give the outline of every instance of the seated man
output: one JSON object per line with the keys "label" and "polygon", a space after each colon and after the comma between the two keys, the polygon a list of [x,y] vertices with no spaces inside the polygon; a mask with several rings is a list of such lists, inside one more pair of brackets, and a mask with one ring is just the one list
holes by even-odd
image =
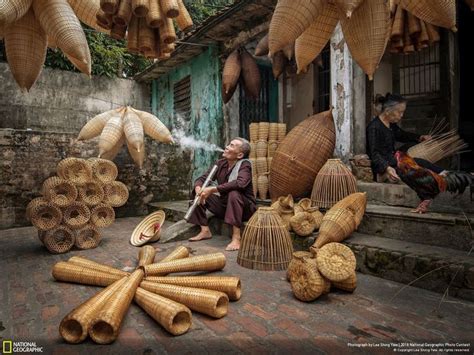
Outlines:
{"label": "seated man", "polygon": [[[189,239],[191,241],[198,241],[212,238],[212,236],[206,216],[206,209],[219,218],[223,218],[226,223],[232,225],[232,241],[226,248],[227,251],[238,250],[240,246],[240,230],[243,221],[248,220],[256,210],[256,201],[253,193],[252,180],[252,166],[250,162],[247,158],[250,151],[250,145],[248,141],[242,138],[234,138],[225,149],[222,155],[223,159],[218,160],[217,164],[218,168],[214,178],[217,182],[217,186],[209,186],[203,189],[201,187],[211,170],[209,170],[195,181],[193,195],[197,194],[201,196],[201,203],[194,211],[189,220],[190,223],[198,225],[201,227],[200,233],[194,237]],[[216,195],[217,191],[220,195]]]}

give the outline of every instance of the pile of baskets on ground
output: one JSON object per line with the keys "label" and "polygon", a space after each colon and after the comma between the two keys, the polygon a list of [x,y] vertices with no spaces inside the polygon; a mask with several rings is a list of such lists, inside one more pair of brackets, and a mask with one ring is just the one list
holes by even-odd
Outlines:
{"label": "pile of baskets on ground", "polygon": [[[159,262],[153,264],[156,251],[151,245],[140,248],[137,270],[130,273],[80,257],[72,257],[66,262],[59,262],[52,268],[53,277],[59,281],[107,287],[84,303],[74,309],[64,317],[59,327],[59,331],[64,340],[70,343],[81,343],[89,335],[95,343],[106,344],[113,342],[118,337],[121,324],[127,312],[132,300],[172,335],[181,335],[188,331],[192,323],[191,310],[215,318],[222,318],[227,314],[229,301],[238,301],[241,296],[241,283],[239,277],[225,276],[206,276],[201,273],[222,270],[227,262],[224,254],[218,253],[189,257],[189,250],[181,245]],[[171,273],[200,272],[195,276],[165,276]]]}
{"label": "pile of baskets on ground", "polygon": [[35,198],[27,205],[26,216],[38,230],[39,239],[51,253],[67,253],[74,245],[80,249],[88,249],[98,247],[102,236],[99,229],[111,225],[116,217],[113,207],[119,207],[125,204],[129,195],[128,187],[120,181],[115,181],[118,173],[116,165],[109,160],[94,158],[86,160],[78,158],[67,158],[59,162],[57,169],[57,176],[53,176],[45,180],[41,188],[42,197]]}
{"label": "pile of baskets on ground", "polygon": [[251,143],[250,159],[252,163],[252,181],[255,195],[257,196],[257,192],[260,199],[266,199],[268,193],[269,177],[268,177],[274,154],[280,143],[284,138],[286,134],[286,123],[278,123],[260,122],[258,123],[252,123],[249,125],[250,145]]}

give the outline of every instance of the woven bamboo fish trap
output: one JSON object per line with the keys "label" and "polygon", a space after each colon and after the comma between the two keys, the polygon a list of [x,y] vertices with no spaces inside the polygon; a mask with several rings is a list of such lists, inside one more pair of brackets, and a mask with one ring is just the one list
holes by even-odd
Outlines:
{"label": "woven bamboo fish trap", "polygon": [[283,48],[282,51],[287,59],[289,60],[287,61],[291,61],[291,60],[294,56],[295,49],[294,47],[295,43],[293,42],[291,43],[290,43]]}
{"label": "woven bamboo fish trap", "polygon": [[123,205],[127,202],[129,196],[129,192],[127,186],[121,182],[115,181],[103,186],[105,195],[103,202],[114,207],[119,207]]}
{"label": "woven bamboo fish trap", "polygon": [[258,176],[256,175],[252,175],[252,181],[253,193],[255,197],[257,197],[258,191]]}
{"label": "woven bamboo fish trap", "polygon": [[280,76],[284,71],[288,63],[288,60],[284,54],[283,51],[279,51],[275,53],[271,59],[272,63],[272,72],[275,79],[278,79]]}
{"label": "woven bamboo fish trap", "polygon": [[28,11],[31,5],[32,0],[16,0],[12,1],[3,1],[0,5],[0,24],[8,23],[12,23],[22,18]]}
{"label": "woven bamboo fish trap", "polygon": [[205,271],[217,271],[222,269],[225,267],[226,259],[224,254],[220,253],[213,253],[211,254],[202,255],[189,258],[157,263],[145,266],[144,269],[147,276],[159,275],[164,274],[180,272]]}
{"label": "woven bamboo fish trap", "polygon": [[427,22],[426,21],[427,33],[428,31],[429,41],[430,45],[434,44],[440,41],[440,37],[439,32],[437,27]]}
{"label": "woven bamboo fish trap", "polygon": [[346,197],[337,203],[332,207],[337,208],[342,208],[350,210],[354,215],[355,220],[357,229],[362,220],[365,213],[367,202],[367,192],[359,193],[354,193]]}
{"label": "woven bamboo fish trap", "polygon": [[[241,52],[242,74],[243,81],[246,94],[251,98],[256,99],[259,97],[261,89],[261,76],[260,71],[257,64],[255,60],[249,52],[244,48]],[[263,139],[263,138],[259,136],[259,139]],[[259,127],[260,130],[260,124]]]}
{"label": "woven bamboo fish trap", "polygon": [[132,53],[139,53],[138,44],[138,29],[139,21],[137,17],[136,16],[132,16],[129,23],[127,30],[127,50]]}
{"label": "woven bamboo fish trap", "polygon": [[269,51],[268,44],[268,34],[265,35],[265,36],[261,38],[256,47],[254,54],[256,56],[263,56],[267,55]]}
{"label": "woven bamboo fish trap", "polygon": [[295,214],[301,212],[308,212],[312,207],[312,203],[311,199],[307,198],[303,198],[295,204],[294,209]]}
{"label": "woven bamboo fish trap", "polygon": [[270,195],[272,199],[285,195],[290,194],[295,198],[302,197],[309,194],[317,174],[321,168],[334,151],[335,143],[335,129],[332,115],[330,110],[318,114],[306,119],[295,127],[284,139],[279,146],[273,157],[272,165],[270,171]]}
{"label": "woven bamboo fish trap", "polygon": [[100,8],[100,0],[92,0],[88,1],[80,0],[68,0],[68,2],[71,7],[79,20],[94,29],[101,32],[107,33],[109,32],[97,25],[96,15]]}
{"label": "woven bamboo fish trap", "polygon": [[143,126],[141,121],[138,116],[134,111],[127,108],[126,112],[123,119],[123,128],[127,142],[131,146],[139,152],[141,147],[144,145],[144,135]]}
{"label": "woven bamboo fish trap", "polygon": [[391,35],[390,34],[392,40],[396,40],[401,38],[403,37],[406,12],[402,7],[398,6],[397,7],[394,19],[392,24]]}
{"label": "woven bamboo fish trap", "polygon": [[87,41],[83,30],[79,21],[71,7],[66,0],[34,0],[32,5],[35,15],[48,36],[52,37],[59,48],[69,57],[76,59],[73,63],[79,70],[90,76],[90,71],[91,57]]}
{"label": "woven bamboo fish trap", "polygon": [[292,256],[293,248],[290,236],[286,226],[282,219],[274,209],[270,207],[260,207],[248,222],[243,232],[241,246],[237,258],[237,263],[242,266],[247,268],[259,270],[286,270]]}
{"label": "woven bamboo fish trap", "polygon": [[63,219],[65,224],[70,228],[75,229],[79,229],[86,225],[89,221],[91,215],[90,210],[87,205],[79,201],[75,201],[68,206],[63,210]]}
{"label": "woven bamboo fish trap", "polygon": [[113,283],[122,277],[118,275],[92,269],[81,265],[77,265],[69,262],[59,262],[54,265],[52,272],[53,277],[58,281],[69,282],[97,286],[107,286]]}
{"label": "woven bamboo fish trap", "polygon": [[224,68],[222,71],[222,84],[224,88],[225,93],[228,94],[236,86],[238,81],[239,81],[240,73],[242,69],[242,65],[240,61],[240,54],[238,50],[235,50],[228,56],[224,64]]}
{"label": "woven bamboo fish trap", "polygon": [[306,211],[309,212],[312,214],[315,221],[315,230],[317,230],[319,229],[323,219],[324,215],[320,212],[318,207],[314,207]]}
{"label": "woven bamboo fish trap", "polygon": [[145,281],[154,282],[161,284],[168,284],[182,286],[219,291],[225,293],[231,301],[236,301],[240,299],[242,292],[240,278],[236,277],[228,276],[168,276],[165,277],[151,276],[145,278]]}
{"label": "woven bamboo fish trap", "polygon": [[318,237],[312,247],[313,248],[320,248],[324,245],[331,242],[340,242],[344,240],[352,234],[356,228],[356,222],[354,213],[350,210],[346,208],[333,207],[325,214],[320,225]]}
{"label": "woven bamboo fish trap", "polygon": [[46,199],[56,205],[60,207],[65,207],[74,201],[75,201],[78,195],[78,191],[76,187],[69,181],[60,178],[56,176],[54,176],[47,179],[43,182],[42,188],[42,192]]}
{"label": "woven bamboo fish trap", "polygon": [[249,134],[251,143],[257,142],[258,141],[259,123],[254,122],[249,124]]}
{"label": "woven bamboo fish trap", "polygon": [[140,246],[148,242],[154,242],[159,240],[161,233],[162,227],[166,217],[164,211],[161,210],[153,212],[146,217],[137,225],[132,233],[130,240],[130,243],[135,246]]}
{"label": "woven bamboo fish trap", "polygon": [[75,246],[80,249],[89,249],[96,248],[100,243],[102,237],[98,229],[95,225],[91,224],[87,224],[87,225],[75,231]]}
{"label": "woven bamboo fish trap", "polygon": [[182,304],[156,294],[139,287],[136,292],[134,298],[135,302],[148,314],[164,328],[170,333],[174,335],[180,335],[186,333],[192,325],[192,314],[188,307],[187,307]]}
{"label": "woven bamboo fish trap", "polygon": [[79,201],[84,203],[89,207],[95,206],[101,203],[104,198],[104,191],[101,184],[94,181],[90,181],[79,187],[78,192]]}
{"label": "woven bamboo fish trap", "polygon": [[286,135],[287,127],[286,123],[278,123],[278,137],[277,139],[280,143],[284,139]]}
{"label": "woven bamboo fish trap", "polygon": [[35,203],[35,205],[31,206],[29,212],[30,219],[33,225],[38,229],[42,231],[46,231],[58,227],[61,222],[63,215],[60,209],[51,203]]}
{"label": "woven bamboo fish trap", "polygon": [[58,164],[57,169],[57,173],[60,178],[70,181],[76,185],[82,185],[86,183],[92,179],[92,169],[86,160],[78,158],[67,158],[62,160]]}
{"label": "woven bamboo fish trap", "polygon": [[354,272],[356,268],[356,260],[354,254],[351,249],[343,244],[337,243],[329,243],[321,248],[316,255],[316,260],[318,269],[321,274],[332,282],[337,282],[347,280]]}
{"label": "woven bamboo fish trap", "polygon": [[145,146],[141,145],[140,149],[138,150],[131,146],[129,142],[126,139],[126,143],[128,151],[132,159],[139,168],[142,169],[146,153],[145,150]]}
{"label": "woven bamboo fish trap", "polygon": [[341,13],[343,13],[347,18],[351,17],[354,10],[361,4],[363,0],[334,0],[335,5]]}
{"label": "woven bamboo fish trap", "polygon": [[145,246],[141,248],[140,248],[138,256],[138,266],[143,266],[148,265],[153,263],[156,255],[156,249],[151,246]]}
{"label": "woven bamboo fish trap", "polygon": [[270,169],[272,163],[273,157],[268,157],[267,160],[268,169]]}
{"label": "woven bamboo fish trap", "polygon": [[177,0],[160,0],[162,11],[165,16],[169,18],[174,18],[178,16],[179,14],[179,8]]}
{"label": "woven bamboo fish trap", "polygon": [[147,0],[132,0],[131,5],[132,3],[132,13],[138,18],[145,17],[147,14],[149,10],[149,1]]}
{"label": "woven bamboo fish trap", "polygon": [[321,12],[311,24],[297,39],[295,43],[295,55],[299,74],[318,56],[330,38],[339,20],[336,6],[328,2],[324,4]]}
{"label": "woven bamboo fish trap", "polygon": [[289,195],[285,196],[280,196],[276,201],[272,203],[271,207],[277,211],[278,213],[282,211],[289,212],[294,212],[294,201],[292,195]]}
{"label": "woven bamboo fish trap", "polygon": [[121,137],[121,138],[111,150],[101,155],[101,158],[107,160],[112,160],[115,158],[122,148],[125,142],[125,137],[123,133]]}
{"label": "woven bamboo fish trap", "polygon": [[277,4],[270,23],[269,32],[269,54],[272,56],[287,45],[294,42],[313,22],[315,19],[321,12],[325,3],[324,1],[320,0],[309,1],[305,0],[280,0]]}
{"label": "woven bamboo fish trap", "polygon": [[73,264],[78,266],[83,267],[97,271],[114,275],[118,277],[128,276],[130,274],[126,272],[100,263],[98,263],[90,260],[79,256],[74,256],[68,259],[68,264]]}
{"label": "woven bamboo fish trap", "polygon": [[153,28],[149,27],[147,23],[145,18],[139,18],[138,41],[138,47],[140,51],[144,53],[149,52],[154,52],[156,44],[155,32]]}
{"label": "woven bamboo fish trap", "polygon": [[334,287],[348,292],[352,292],[356,289],[357,285],[357,276],[355,271],[354,271],[349,278],[342,281],[334,282],[332,282],[332,286],[334,286]]}
{"label": "woven bamboo fish trap", "polygon": [[261,141],[267,141],[269,136],[270,123],[268,122],[259,122],[258,125],[258,140]]}
{"label": "woven bamboo fish trap", "polygon": [[278,147],[279,143],[279,142],[275,140],[271,140],[269,141],[268,142],[268,151],[267,156],[272,159]]}
{"label": "woven bamboo fish trap", "polygon": [[113,17],[113,22],[117,25],[123,27],[127,27],[131,19],[132,15],[132,13],[131,0],[121,0],[120,2],[117,10]]}
{"label": "woven bamboo fish trap", "polygon": [[312,214],[308,212],[299,212],[290,218],[290,224],[293,231],[298,235],[303,237],[308,236],[312,234],[316,227],[316,222]]}
{"label": "woven bamboo fish trap", "polygon": [[91,213],[90,222],[95,226],[99,228],[104,228],[110,226],[114,222],[115,218],[115,214],[114,210],[111,206],[101,203],[96,206],[92,208]]}
{"label": "woven bamboo fish trap", "polygon": [[97,136],[99,136],[108,120],[113,116],[120,116],[121,109],[114,109],[102,113],[95,116],[88,121],[82,128],[77,138],[79,140],[86,140],[91,139]]}
{"label": "woven bamboo fish trap", "polygon": [[429,36],[427,31],[426,24],[424,21],[420,21],[420,26],[421,28],[420,33],[418,37],[418,41],[421,45],[426,46],[430,45],[429,44]]}
{"label": "woven bamboo fish trap", "polygon": [[256,144],[256,155],[257,159],[260,158],[266,158],[267,156],[268,146],[268,142],[265,140],[258,140]]}
{"label": "woven bamboo fish trap", "polygon": [[230,101],[237,87],[237,84],[236,86],[231,89],[230,89],[228,93],[226,93],[224,88],[222,85],[221,91],[223,103],[226,104]]}
{"label": "woven bamboo fish trap", "polygon": [[260,199],[265,200],[267,196],[268,192],[268,184],[269,186],[267,173],[264,174],[258,175],[257,181],[258,189],[258,195]]}
{"label": "woven bamboo fish trap", "polygon": [[167,44],[170,44],[176,41],[177,37],[175,31],[174,25],[172,19],[168,17],[165,17],[163,22],[160,26],[159,30],[160,36],[161,41]]}
{"label": "woven bamboo fish trap", "polygon": [[176,18],[176,23],[178,27],[181,31],[185,31],[190,29],[193,25],[193,22],[191,17],[188,11],[183,2],[183,0],[178,0],[179,11],[179,15]]}
{"label": "woven bamboo fish trap", "polygon": [[407,12],[407,18],[408,32],[409,34],[412,38],[418,36],[421,31],[421,29],[420,20],[411,13],[409,12]]}
{"label": "woven bamboo fish trap", "polygon": [[167,127],[155,116],[147,112],[131,108],[128,108],[136,113],[142,122],[143,126],[144,133],[151,137],[153,139],[163,143],[172,143],[173,139],[171,134]]}
{"label": "woven bamboo fish trap", "polygon": [[269,124],[269,131],[268,138],[269,142],[272,141],[277,141],[278,137],[278,123],[273,122]]}
{"label": "woven bamboo fish trap", "polygon": [[114,15],[118,9],[118,7],[120,0],[100,0],[100,6],[102,10],[106,13]]}
{"label": "woven bamboo fish trap", "polygon": [[59,329],[60,334],[66,342],[76,344],[85,340],[88,334],[88,332],[92,319],[108,301],[112,295],[116,293],[123,285],[126,282],[127,278],[123,277],[100,292],[79,306],[74,309],[67,315],[63,319],[60,324]]}
{"label": "woven bamboo fish trap", "polygon": [[160,4],[158,0],[153,0],[149,2],[149,10],[146,16],[146,22],[149,27],[154,28],[159,28],[163,21],[162,13],[160,8]]}
{"label": "woven bamboo fish trap", "polygon": [[68,252],[71,249],[75,242],[75,236],[73,231],[65,226],[61,226],[48,230],[45,234],[43,239],[43,243],[49,252],[57,254],[64,253]]}
{"label": "woven bamboo fish trap", "polygon": [[291,260],[288,266],[287,272],[286,275],[287,281],[291,281],[292,276],[295,270],[295,267],[303,262],[303,259],[306,257],[311,258],[315,256],[310,252],[306,251],[297,251],[295,252],[294,252]]}
{"label": "woven bamboo fish trap", "polygon": [[[22,91],[29,91],[40,75],[46,55],[47,45],[47,36],[40,24],[37,20],[32,10],[29,10],[25,15],[14,22],[5,27],[5,50],[11,73]],[[17,10],[23,10],[23,5],[21,2],[17,4]],[[11,5],[4,6],[11,9]]]}
{"label": "woven bamboo fish trap", "polygon": [[183,304],[194,311],[208,315],[215,318],[221,318],[227,314],[229,300],[226,294],[222,292],[210,290],[167,284],[163,284],[147,281],[143,281],[140,286],[144,289]]}
{"label": "woven bamboo fish trap", "polygon": [[97,25],[105,29],[110,31],[112,29],[113,21],[113,15],[111,14],[105,13],[102,9],[98,9],[100,10],[96,13],[96,17]]}
{"label": "woven bamboo fish trap", "polygon": [[297,299],[305,302],[309,302],[313,301],[322,295],[326,288],[326,283],[323,277],[318,270],[318,266],[315,259],[311,257],[303,257],[301,262],[294,266],[291,280],[290,280],[293,293]]}
{"label": "woven bamboo fish trap", "polygon": [[88,159],[88,163],[89,163],[92,169],[94,178],[99,180],[102,183],[106,184],[116,180],[118,174],[118,170],[116,165],[112,162],[106,159],[94,158],[92,159]]}
{"label": "woven bamboo fish trap", "polygon": [[456,2],[453,0],[400,0],[400,6],[422,20],[431,24],[449,29],[455,32],[457,31],[456,26]]}
{"label": "woven bamboo fish trap", "polygon": [[124,285],[111,296],[101,310],[96,314],[94,316],[89,329],[89,335],[96,343],[103,344],[108,344],[116,340],[118,336],[122,321],[133,299],[137,289],[144,276],[143,270],[139,269],[132,273],[127,279]]}
{"label": "woven bamboo fish trap", "polygon": [[47,200],[42,197],[38,197],[36,198],[35,198],[29,202],[26,208],[25,215],[27,220],[31,220],[31,211],[35,208],[39,207],[41,205],[47,205],[49,202]]}
{"label": "woven bamboo fish trap", "polygon": [[329,208],[345,197],[357,191],[356,179],[350,170],[344,165],[340,159],[329,159],[320,170],[314,181],[313,187],[311,195],[311,199],[314,205],[324,208]]}
{"label": "woven bamboo fish trap", "polygon": [[436,135],[430,140],[422,142],[408,149],[408,154],[414,158],[421,158],[430,161],[431,163],[435,163],[443,159],[454,155],[466,149],[468,146],[460,137],[454,129],[450,131],[442,134]]}
{"label": "woven bamboo fish trap", "polygon": [[391,17],[389,4],[384,0],[365,0],[353,13],[350,19],[341,19],[341,24],[343,33],[351,54],[355,60],[368,76],[370,81],[373,79],[373,75],[385,51],[386,46],[390,36],[391,28]]}
{"label": "woven bamboo fish trap", "polygon": [[107,121],[100,135],[99,142],[99,156],[102,156],[105,152],[109,151],[118,143],[122,136],[124,128],[122,116],[123,112],[122,115],[113,116]]}
{"label": "woven bamboo fish trap", "polygon": [[268,173],[268,169],[267,158],[263,157],[260,157],[256,159],[256,167],[257,175],[260,175]]}

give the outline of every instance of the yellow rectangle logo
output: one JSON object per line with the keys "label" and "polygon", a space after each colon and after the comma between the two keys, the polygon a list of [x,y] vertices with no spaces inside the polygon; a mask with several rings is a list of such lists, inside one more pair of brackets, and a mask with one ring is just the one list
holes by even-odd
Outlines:
{"label": "yellow rectangle logo", "polygon": [[11,354],[12,352],[12,341],[10,340],[4,340],[2,350],[3,354]]}

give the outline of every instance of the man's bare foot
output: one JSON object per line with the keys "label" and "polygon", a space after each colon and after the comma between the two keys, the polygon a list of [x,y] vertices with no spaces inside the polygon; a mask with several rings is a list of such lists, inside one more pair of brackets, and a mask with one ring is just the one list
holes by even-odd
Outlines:
{"label": "man's bare foot", "polygon": [[234,251],[239,250],[240,246],[240,240],[235,240],[233,239],[230,244],[228,244],[225,250],[228,251]]}
{"label": "man's bare foot", "polygon": [[207,240],[212,238],[212,235],[210,231],[201,231],[199,234],[191,238],[189,238],[189,241],[193,242],[198,241]]}

